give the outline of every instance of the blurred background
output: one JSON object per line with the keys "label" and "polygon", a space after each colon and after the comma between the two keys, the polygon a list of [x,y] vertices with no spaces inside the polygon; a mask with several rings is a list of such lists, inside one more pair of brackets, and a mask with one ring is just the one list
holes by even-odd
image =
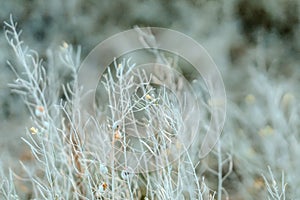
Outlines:
{"label": "blurred background", "polygon": [[[101,0],[54,0],[50,1],[28,0],[0,0],[0,21],[8,20],[11,13],[19,28],[23,30],[22,38],[29,47],[37,51],[41,57],[47,62],[47,52],[56,50],[64,41],[73,45],[82,45],[82,59],[100,42],[114,34],[137,26],[155,26],[173,29],[181,32],[191,37],[204,46],[219,68],[225,84],[228,101],[226,124],[222,136],[224,153],[229,153],[233,156],[234,172],[225,183],[225,187],[234,199],[258,199],[260,193],[265,189],[260,177],[267,169],[268,164],[280,178],[282,169],[286,174],[288,184],[287,189],[290,196],[294,198],[300,195],[298,188],[300,184],[300,160],[300,147],[299,143],[300,133],[299,87],[300,77],[300,2],[296,0],[271,0],[259,1],[237,0],[213,0],[209,1],[201,0],[130,0],[126,1],[118,0],[111,1]],[[25,129],[31,126],[29,115],[21,99],[15,94],[11,92],[7,84],[13,82],[16,78],[6,62],[8,60],[13,61],[15,57],[4,36],[4,30],[0,28],[0,159],[5,168],[17,168],[19,159],[24,160],[32,159],[24,150],[26,146],[20,138],[24,135]],[[61,79],[68,79],[68,74],[60,71]],[[208,180],[214,189],[214,180],[207,174]]]}

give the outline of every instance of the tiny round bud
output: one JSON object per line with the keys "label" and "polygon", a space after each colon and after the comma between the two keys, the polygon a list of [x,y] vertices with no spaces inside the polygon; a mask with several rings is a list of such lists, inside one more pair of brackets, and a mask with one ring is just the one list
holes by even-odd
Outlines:
{"label": "tiny round bud", "polygon": [[33,135],[38,133],[38,129],[34,127],[32,127],[29,129],[30,131]]}
{"label": "tiny round bud", "polygon": [[45,110],[43,106],[37,106],[35,110],[35,115],[38,117],[43,117],[45,114]]}
{"label": "tiny round bud", "polygon": [[133,177],[134,174],[132,169],[131,168],[127,168],[127,169],[122,170],[121,174],[121,178],[124,180],[127,180]]}
{"label": "tiny round bud", "polygon": [[102,164],[100,164],[100,173],[104,175],[108,173],[108,170],[106,166]]}
{"label": "tiny round bud", "polygon": [[96,195],[97,197],[101,197],[101,195],[105,192],[108,187],[108,184],[104,182],[103,183],[99,185],[97,191],[96,190]]}

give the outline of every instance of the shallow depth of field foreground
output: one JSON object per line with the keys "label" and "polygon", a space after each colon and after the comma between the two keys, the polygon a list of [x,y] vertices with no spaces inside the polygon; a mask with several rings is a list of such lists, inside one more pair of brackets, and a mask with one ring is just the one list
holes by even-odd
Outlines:
{"label": "shallow depth of field foreground", "polygon": [[49,2],[12,0],[1,3],[0,19],[5,24],[0,34],[0,106],[0,199],[92,200],[96,199],[179,200],[188,199],[211,200],[236,200],[261,199],[280,200],[300,198],[300,131],[300,108],[299,103],[300,59],[300,4],[297,0],[259,2],[242,0],[216,1],[189,0],[181,1],[121,1],[67,0],[63,2],[55,0]]}

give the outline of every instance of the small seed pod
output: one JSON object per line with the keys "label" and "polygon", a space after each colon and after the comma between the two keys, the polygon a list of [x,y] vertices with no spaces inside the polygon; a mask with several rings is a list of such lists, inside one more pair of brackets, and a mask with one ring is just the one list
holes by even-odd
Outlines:
{"label": "small seed pod", "polygon": [[116,130],[114,134],[114,138],[117,140],[124,138],[123,137],[123,133],[121,131],[117,130]]}
{"label": "small seed pod", "polygon": [[103,176],[104,175],[108,173],[108,170],[106,166],[102,164],[100,164],[100,172]]}
{"label": "small seed pod", "polygon": [[43,106],[37,106],[35,110],[35,115],[38,117],[43,117],[45,114],[45,110]]}
{"label": "small seed pod", "polygon": [[29,129],[31,133],[32,134],[34,135],[38,133],[38,129],[34,127],[32,127]]}
{"label": "small seed pod", "polygon": [[119,120],[115,122],[114,122],[111,128],[113,128],[111,129],[115,131],[120,129],[120,127],[121,121]]}
{"label": "small seed pod", "polygon": [[96,191],[96,195],[97,197],[101,197],[103,193],[107,190],[108,186],[108,184],[104,182],[102,183],[98,186],[98,187]]}
{"label": "small seed pod", "polygon": [[122,170],[121,174],[121,178],[124,180],[127,180],[132,178],[134,174],[133,170],[131,168],[127,168],[127,169]]}

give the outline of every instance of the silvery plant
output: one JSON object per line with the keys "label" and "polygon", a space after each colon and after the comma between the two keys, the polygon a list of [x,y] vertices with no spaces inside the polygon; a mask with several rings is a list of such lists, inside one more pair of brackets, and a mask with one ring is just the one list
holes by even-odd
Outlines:
{"label": "silvery plant", "polygon": [[[27,146],[33,159],[29,162],[20,162],[21,170],[17,172],[2,167],[0,175],[0,199],[84,199],[88,200],[101,199],[140,199],[147,200],[182,199],[217,200],[239,198],[230,192],[229,181],[235,177],[240,176],[234,160],[244,153],[237,155],[228,147],[235,143],[236,139],[224,138],[219,134],[223,126],[218,126],[226,112],[220,108],[227,102],[220,93],[219,98],[210,98],[210,89],[214,89],[214,77],[203,82],[199,77],[186,77],[183,72],[187,63],[180,63],[177,58],[155,48],[148,48],[147,52],[155,59],[156,63],[148,65],[138,65],[144,55],[115,58],[100,72],[81,68],[90,60],[81,58],[81,48],[64,42],[56,50],[48,50],[45,61],[39,57],[39,53],[27,47],[23,42],[16,23],[12,17],[5,24],[5,36],[16,57],[8,63],[16,78],[8,87],[22,99],[30,114],[30,123],[21,139]],[[279,177],[274,176],[270,166],[268,172],[253,181],[254,185],[264,191],[260,193],[263,198],[280,200],[285,198],[288,187],[284,173]],[[143,47],[160,47],[159,42],[151,32],[146,32],[137,26],[134,30]],[[229,115],[240,115],[241,124],[245,122],[242,114],[229,101]],[[260,129],[260,135],[271,135],[274,129],[270,126]],[[62,81],[59,71],[67,72],[71,78]],[[256,100],[252,94],[245,98],[246,104],[251,104]],[[287,95],[284,101],[288,104],[293,97]],[[106,49],[107,54],[114,53]],[[239,189],[246,193],[248,189]],[[245,199],[252,199],[249,194]],[[202,87],[207,83],[209,88]],[[245,171],[248,177],[251,172]],[[92,85],[96,82],[97,88]],[[239,134],[243,134],[241,129]]]}

